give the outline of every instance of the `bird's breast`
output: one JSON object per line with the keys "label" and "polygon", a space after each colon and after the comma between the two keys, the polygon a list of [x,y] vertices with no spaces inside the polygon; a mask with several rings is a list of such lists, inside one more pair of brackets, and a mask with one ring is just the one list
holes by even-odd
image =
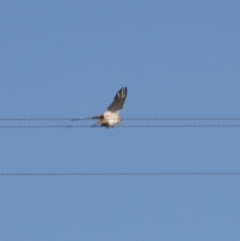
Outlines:
{"label": "bird's breast", "polygon": [[120,119],[118,115],[110,114],[112,115],[105,115],[104,117],[104,121],[102,121],[106,123],[110,126],[112,126],[119,123],[120,121]]}

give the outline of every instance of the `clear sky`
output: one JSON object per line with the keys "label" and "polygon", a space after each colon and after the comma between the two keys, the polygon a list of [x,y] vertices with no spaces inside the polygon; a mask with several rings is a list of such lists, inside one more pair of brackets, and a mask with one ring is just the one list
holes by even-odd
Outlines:
{"label": "clear sky", "polygon": [[[59,0],[23,1],[2,0],[0,4],[0,117],[24,118],[45,117],[85,117],[101,114],[111,102],[117,90],[124,86],[128,87],[128,98],[121,114],[123,118],[136,117],[240,117],[240,66],[240,0],[209,0],[179,1],[175,0],[153,1],[63,1]],[[145,176],[97,177],[0,177],[0,241],[58,241],[69,240],[102,241],[149,240],[185,241],[240,240],[240,176],[161,176],[153,177]],[[183,129],[151,128],[117,128],[108,130],[104,128],[68,129],[0,129],[0,172],[197,172],[240,172],[240,128],[187,128]],[[1,122],[0,125],[21,124],[73,124],[69,122],[31,123]],[[144,124],[141,122],[126,121],[122,124]],[[76,123],[90,125],[94,123],[90,121]]]}

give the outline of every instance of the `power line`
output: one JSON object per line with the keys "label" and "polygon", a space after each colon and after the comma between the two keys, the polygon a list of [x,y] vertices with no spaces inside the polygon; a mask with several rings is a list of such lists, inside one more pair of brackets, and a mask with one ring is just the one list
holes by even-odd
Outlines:
{"label": "power line", "polygon": [[0,121],[75,121],[75,120],[79,121],[92,120],[92,118],[90,117],[88,118],[0,118]]}
{"label": "power line", "polygon": [[14,176],[18,177],[27,176],[35,176],[33,177],[40,176],[91,176],[240,176],[240,172],[63,172],[48,172],[42,173],[44,172],[34,173],[22,173],[16,172],[14,173],[0,173],[0,176],[5,177]]}
{"label": "power line", "polygon": [[[157,117],[153,118],[123,118],[123,120],[132,121],[240,121],[240,117],[195,117],[191,118],[193,117],[174,117],[170,118],[166,117]],[[0,118],[0,121],[83,121],[92,120],[92,117],[89,117],[85,118]]]}
{"label": "power line", "polygon": [[[122,125],[116,126],[113,128],[239,128],[240,124],[201,124],[195,125],[190,124],[186,125]],[[79,125],[0,125],[0,129],[56,129],[85,128],[97,128],[101,127],[102,128],[101,126]]]}

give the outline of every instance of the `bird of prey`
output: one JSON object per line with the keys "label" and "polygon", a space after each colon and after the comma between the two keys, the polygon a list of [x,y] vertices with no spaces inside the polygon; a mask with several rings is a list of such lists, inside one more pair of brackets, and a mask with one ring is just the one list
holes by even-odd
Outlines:
{"label": "bird of prey", "polygon": [[123,107],[127,96],[127,89],[126,87],[122,87],[116,94],[114,100],[104,113],[103,115],[92,117],[92,119],[99,119],[99,120],[96,124],[92,125],[95,126],[99,124],[107,128],[112,127],[117,124],[119,124],[123,121],[122,120],[119,115],[120,111]]}

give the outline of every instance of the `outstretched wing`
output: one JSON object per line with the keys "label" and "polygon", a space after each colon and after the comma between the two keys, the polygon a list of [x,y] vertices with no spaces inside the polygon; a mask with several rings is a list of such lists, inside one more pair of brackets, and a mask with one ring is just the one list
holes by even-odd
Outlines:
{"label": "outstretched wing", "polygon": [[113,103],[109,106],[107,110],[114,113],[118,113],[123,107],[127,96],[127,89],[128,88],[124,87],[120,89],[115,96]]}

